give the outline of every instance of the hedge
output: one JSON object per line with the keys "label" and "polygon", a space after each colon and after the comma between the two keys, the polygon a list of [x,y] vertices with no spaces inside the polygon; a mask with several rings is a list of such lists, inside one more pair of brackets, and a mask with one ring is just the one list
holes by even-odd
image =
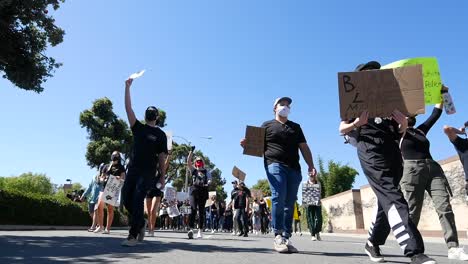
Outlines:
{"label": "hedge", "polygon": [[[0,225],[41,225],[64,226],[86,226],[91,225],[91,219],[87,211],[87,203],[78,203],[63,199],[58,199],[53,196],[23,193],[18,191],[10,191],[0,190]],[[127,226],[127,219],[117,208],[114,211],[114,217],[113,226]]]}

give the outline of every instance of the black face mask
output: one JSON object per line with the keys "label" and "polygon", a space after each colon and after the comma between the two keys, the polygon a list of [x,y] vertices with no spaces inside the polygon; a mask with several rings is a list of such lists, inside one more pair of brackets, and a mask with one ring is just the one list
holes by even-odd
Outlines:
{"label": "black face mask", "polygon": [[121,158],[117,155],[113,155],[112,157],[111,155],[111,160],[114,161],[119,161],[120,159]]}
{"label": "black face mask", "polygon": [[408,117],[407,122],[408,120],[408,126],[410,127],[414,127],[416,123],[416,118],[414,117]]}
{"label": "black face mask", "polygon": [[158,112],[157,108],[153,107],[150,107],[146,110],[145,115],[145,120],[148,121],[156,121],[158,116]]}

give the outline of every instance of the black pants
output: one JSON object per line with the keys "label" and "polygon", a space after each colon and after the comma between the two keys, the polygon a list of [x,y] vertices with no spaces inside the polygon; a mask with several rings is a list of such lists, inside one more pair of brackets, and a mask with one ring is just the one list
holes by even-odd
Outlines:
{"label": "black pants", "polygon": [[208,198],[208,190],[205,188],[200,188],[196,189],[193,189],[191,195],[192,202],[191,200],[192,213],[190,215],[189,225],[191,229],[195,229],[195,221],[198,211],[198,228],[202,230],[203,230],[204,225],[205,221],[205,205]]}
{"label": "black pants", "polygon": [[245,234],[248,234],[249,230],[249,226],[248,217],[246,212],[246,208],[239,208],[235,210],[237,210],[239,211],[237,215],[237,219],[236,220],[238,224],[238,228],[240,231],[241,232]]}
{"label": "black pants", "polygon": [[391,139],[386,139],[379,143],[372,143],[360,141],[358,145],[358,154],[361,165],[371,187],[377,198],[377,212],[371,224],[369,232],[369,241],[375,245],[384,245],[387,238],[391,230],[392,230],[400,246],[403,250],[405,255],[409,257],[420,253],[424,253],[424,244],[421,235],[409,216],[409,210],[408,205],[399,187],[399,183],[402,176],[403,170],[401,154],[397,142]]}
{"label": "black pants", "polygon": [[264,234],[268,232],[269,230],[269,222],[268,215],[264,214],[262,214],[261,217],[261,230],[262,234]]}
{"label": "black pants", "polygon": [[144,201],[147,191],[150,187],[151,177],[154,177],[155,172],[139,170],[138,168],[129,168],[122,190],[122,200],[125,207],[129,213],[129,224],[130,226],[129,235],[136,238],[141,229],[144,225]]}

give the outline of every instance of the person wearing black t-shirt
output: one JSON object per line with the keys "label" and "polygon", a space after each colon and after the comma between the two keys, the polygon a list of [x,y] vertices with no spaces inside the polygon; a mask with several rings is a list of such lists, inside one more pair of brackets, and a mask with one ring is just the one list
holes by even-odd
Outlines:
{"label": "person wearing black t-shirt", "polygon": [[[434,260],[424,255],[424,245],[422,237],[416,226],[410,219],[408,205],[402,193],[399,189],[399,183],[401,179],[403,170],[403,163],[398,143],[401,137],[406,131],[408,123],[406,117],[399,110],[395,110],[390,117],[378,117],[370,118],[366,110],[356,119],[342,121],[339,129],[342,134],[348,134],[354,130],[358,132],[357,152],[363,171],[367,178],[369,183],[377,198],[377,213],[371,223],[368,240],[365,246],[365,251],[373,262],[385,261],[380,251],[380,246],[384,245],[391,229],[405,255],[410,258],[413,264],[435,264]],[[373,70],[380,70],[380,64],[374,61],[356,66],[356,71]]]}
{"label": "person wearing black t-shirt", "polygon": [[159,128],[156,125],[159,113],[157,108],[153,106],[147,108],[145,114],[145,125],[138,121],[132,108],[130,90],[133,79],[128,79],[125,84],[125,106],[129,123],[133,134],[133,144],[128,171],[122,191],[122,200],[125,207],[129,213],[129,220],[130,228],[128,237],[122,244],[122,246],[135,246],[138,241],[143,241],[145,234],[146,222],[144,218],[144,200],[151,183],[152,178],[159,172],[160,178],[161,189],[163,189],[165,184],[164,177],[166,173],[164,165],[168,151],[166,134]]}
{"label": "person wearing black t-shirt", "polygon": [[[103,186],[102,190],[104,191],[106,185],[110,177],[114,177],[119,180],[125,180],[125,169],[122,163],[122,159],[120,154],[118,151],[114,151],[111,156],[111,161],[110,165],[106,165],[103,170],[102,179],[102,186]],[[103,230],[104,214],[104,207],[106,206],[105,199],[101,191],[97,211],[97,216],[100,227],[93,232],[98,233],[102,231],[103,234],[109,234],[112,225],[114,214],[114,208],[111,204],[107,204],[107,223],[105,230]]]}
{"label": "person wearing black t-shirt", "polygon": [[[265,128],[265,138],[264,165],[267,176],[272,192],[272,225],[275,233],[274,248],[278,253],[297,253],[298,251],[292,244],[290,240],[292,229],[294,205],[297,200],[297,195],[300,184],[302,180],[301,169],[299,162],[299,149],[308,167],[308,175],[315,175],[316,173],[311,152],[300,125],[288,119],[291,107],[292,99],[288,97],[282,97],[275,100],[273,105],[274,119],[263,123],[262,128]],[[248,143],[246,139],[241,139],[241,146],[245,147]]]}
{"label": "person wearing black t-shirt", "polygon": [[[459,156],[461,162],[463,166],[465,174],[465,183],[466,197],[466,201],[468,201],[468,139],[467,135],[468,125],[468,121],[464,123],[464,126],[459,129],[452,127],[448,126],[444,126],[444,131],[455,148]],[[457,135],[463,135],[466,137],[464,138]]]}
{"label": "person wearing black t-shirt", "polygon": [[[430,153],[430,143],[427,137],[429,131],[440,117],[442,113],[442,102],[435,106],[431,115],[425,122],[415,128],[416,117],[408,117],[408,128],[400,142],[400,147],[404,162],[403,176],[400,183],[401,188],[409,207],[410,217],[414,224],[418,225],[426,191],[432,199],[442,227],[444,234],[445,241],[448,247],[448,259],[468,260],[468,256],[463,249],[459,247],[459,243],[455,218],[450,202],[450,198],[452,194],[449,184],[442,168],[432,157]],[[449,90],[444,85],[443,91]]]}
{"label": "person wearing black t-shirt", "polygon": [[238,189],[235,196],[234,203],[234,209],[238,211],[236,220],[234,221],[237,221],[238,228],[240,233],[239,236],[249,237],[248,236],[249,228],[248,221],[249,201],[250,193],[243,182],[239,182]]}
{"label": "person wearing black t-shirt", "polygon": [[190,189],[191,205],[192,209],[192,213],[190,216],[190,221],[189,223],[190,229],[188,233],[188,238],[193,240],[193,230],[195,227],[195,219],[198,211],[198,231],[197,238],[202,238],[202,231],[204,226],[206,213],[205,210],[205,205],[208,198],[208,186],[211,181],[211,177],[209,171],[205,167],[204,160],[200,157],[195,158],[195,167],[192,162],[193,152],[194,148],[192,148],[187,159],[187,168],[191,171],[192,179],[192,185]]}

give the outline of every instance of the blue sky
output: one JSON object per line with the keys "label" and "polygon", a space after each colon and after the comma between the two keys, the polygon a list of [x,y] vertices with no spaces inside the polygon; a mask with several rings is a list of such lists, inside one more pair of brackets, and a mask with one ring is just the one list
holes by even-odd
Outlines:
{"label": "blue sky", "polygon": [[[229,182],[232,178],[231,169],[235,164],[247,173],[247,184],[251,185],[265,176],[262,159],[243,155],[239,143],[245,132],[245,125],[258,125],[273,117],[272,104],[277,96],[293,97],[291,120],[301,123],[317,164],[318,156],[326,160],[333,159],[361,170],[353,147],[344,144],[338,133],[339,115],[337,72],[353,70],[358,63],[376,59],[383,64],[409,57],[434,56],[438,58],[443,80],[451,89],[458,112],[452,116],[444,115],[429,134],[434,158],[441,159],[454,155],[455,151],[441,131],[444,124],[460,125],[467,120],[468,104],[467,46],[468,4],[463,1],[441,1],[430,3],[423,1],[136,1],[81,1],[68,1],[54,14],[58,25],[67,31],[64,42],[57,47],[49,49],[48,53],[64,64],[45,85],[45,91],[41,94],[19,90],[6,80],[0,80],[0,109],[3,125],[0,140],[0,176],[10,176],[29,171],[46,173],[56,183],[64,183],[67,178],[86,185],[95,172],[87,167],[84,155],[88,141],[86,131],[80,127],[78,118],[81,111],[91,106],[93,100],[106,96],[114,102],[115,113],[125,119],[123,102],[124,80],[130,73],[143,69],[147,70],[144,76],[134,82],[132,93],[135,112],[141,119],[147,105],[155,105],[168,111],[167,129],[189,140],[204,151],[221,170]],[[367,183],[361,172],[355,184],[356,188]],[[202,136],[213,136],[213,140],[204,140]]]}

